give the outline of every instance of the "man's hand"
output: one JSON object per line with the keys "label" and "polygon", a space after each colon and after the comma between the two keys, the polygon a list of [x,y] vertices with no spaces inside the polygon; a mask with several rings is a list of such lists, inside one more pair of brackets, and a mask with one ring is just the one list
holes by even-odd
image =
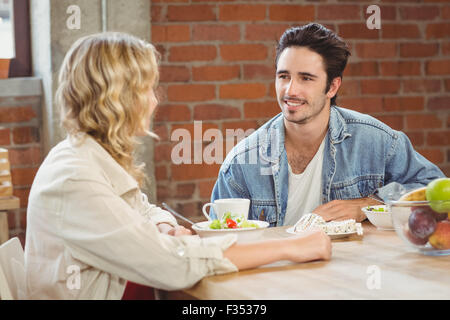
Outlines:
{"label": "man's hand", "polygon": [[313,212],[321,216],[325,221],[338,220],[354,219],[358,222],[362,222],[366,218],[365,214],[361,211],[361,208],[366,207],[370,205],[378,205],[378,202],[370,198],[359,198],[361,199],[341,200],[334,200],[320,206],[316,208]]}
{"label": "man's hand", "polygon": [[192,232],[188,229],[180,225],[178,225],[174,227],[169,224],[165,223],[159,223],[157,226],[161,233],[164,233],[170,235],[175,236],[192,235]]}

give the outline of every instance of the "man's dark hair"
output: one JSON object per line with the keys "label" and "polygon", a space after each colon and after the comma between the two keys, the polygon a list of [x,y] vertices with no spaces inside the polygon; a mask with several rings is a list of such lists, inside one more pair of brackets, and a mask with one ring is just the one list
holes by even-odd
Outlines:
{"label": "man's dark hair", "polygon": [[[279,58],[284,49],[295,46],[300,47],[305,47],[319,54],[323,59],[327,76],[327,83],[325,93],[329,90],[332,80],[337,77],[341,77],[346,66],[350,52],[347,44],[338,36],[335,33],[321,25],[316,23],[310,23],[300,27],[294,27],[286,30],[279,40],[276,50],[276,66]],[[331,105],[336,104],[337,94],[331,99]]]}

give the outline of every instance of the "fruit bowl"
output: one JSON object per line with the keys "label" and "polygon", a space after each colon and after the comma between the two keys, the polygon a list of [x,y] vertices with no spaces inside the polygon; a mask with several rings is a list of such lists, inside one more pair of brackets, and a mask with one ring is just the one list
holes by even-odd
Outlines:
{"label": "fruit bowl", "polygon": [[[436,201],[409,201],[402,200],[398,201],[391,201],[388,205],[389,211],[391,212],[393,225],[398,236],[406,243],[410,246],[418,250],[423,254],[436,256],[441,255],[450,255],[450,212],[442,212],[442,208],[448,209],[450,205],[450,200]],[[440,212],[434,210],[441,210]]]}
{"label": "fruit bowl", "polygon": [[377,229],[382,230],[394,230],[393,224],[392,223],[391,214],[387,206],[383,205],[377,205],[375,206],[363,207],[362,210],[365,214],[371,223],[377,227]]}

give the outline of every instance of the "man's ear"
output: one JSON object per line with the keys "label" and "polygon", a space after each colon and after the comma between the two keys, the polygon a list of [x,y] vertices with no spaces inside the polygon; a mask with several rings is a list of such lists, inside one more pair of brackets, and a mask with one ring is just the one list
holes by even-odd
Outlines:
{"label": "man's ear", "polygon": [[336,95],[337,92],[340,87],[342,82],[342,78],[341,77],[337,77],[333,79],[330,85],[330,87],[327,93],[327,97],[331,99],[332,98]]}

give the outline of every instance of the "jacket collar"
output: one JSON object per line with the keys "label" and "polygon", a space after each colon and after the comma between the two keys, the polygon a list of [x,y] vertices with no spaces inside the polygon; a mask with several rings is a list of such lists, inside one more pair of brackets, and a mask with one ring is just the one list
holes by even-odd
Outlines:
{"label": "jacket collar", "polygon": [[345,120],[339,111],[337,106],[331,106],[330,112],[330,116],[328,132],[329,134],[331,143],[336,144],[341,142],[347,137],[351,136],[347,129],[347,125]]}
{"label": "jacket collar", "polygon": [[115,193],[119,195],[122,195],[132,190],[139,188],[137,181],[93,138],[85,133],[81,135],[77,136],[75,140],[69,137],[70,145],[82,145],[89,149],[90,156],[93,157],[95,162],[100,164],[100,167],[106,177],[109,181]]}
{"label": "jacket collar", "polygon": [[260,156],[266,159],[270,159],[270,162],[275,163],[279,163],[280,158],[284,151],[285,132],[284,127],[284,118],[281,112],[269,121],[269,122],[258,130],[262,130],[258,138]]}

